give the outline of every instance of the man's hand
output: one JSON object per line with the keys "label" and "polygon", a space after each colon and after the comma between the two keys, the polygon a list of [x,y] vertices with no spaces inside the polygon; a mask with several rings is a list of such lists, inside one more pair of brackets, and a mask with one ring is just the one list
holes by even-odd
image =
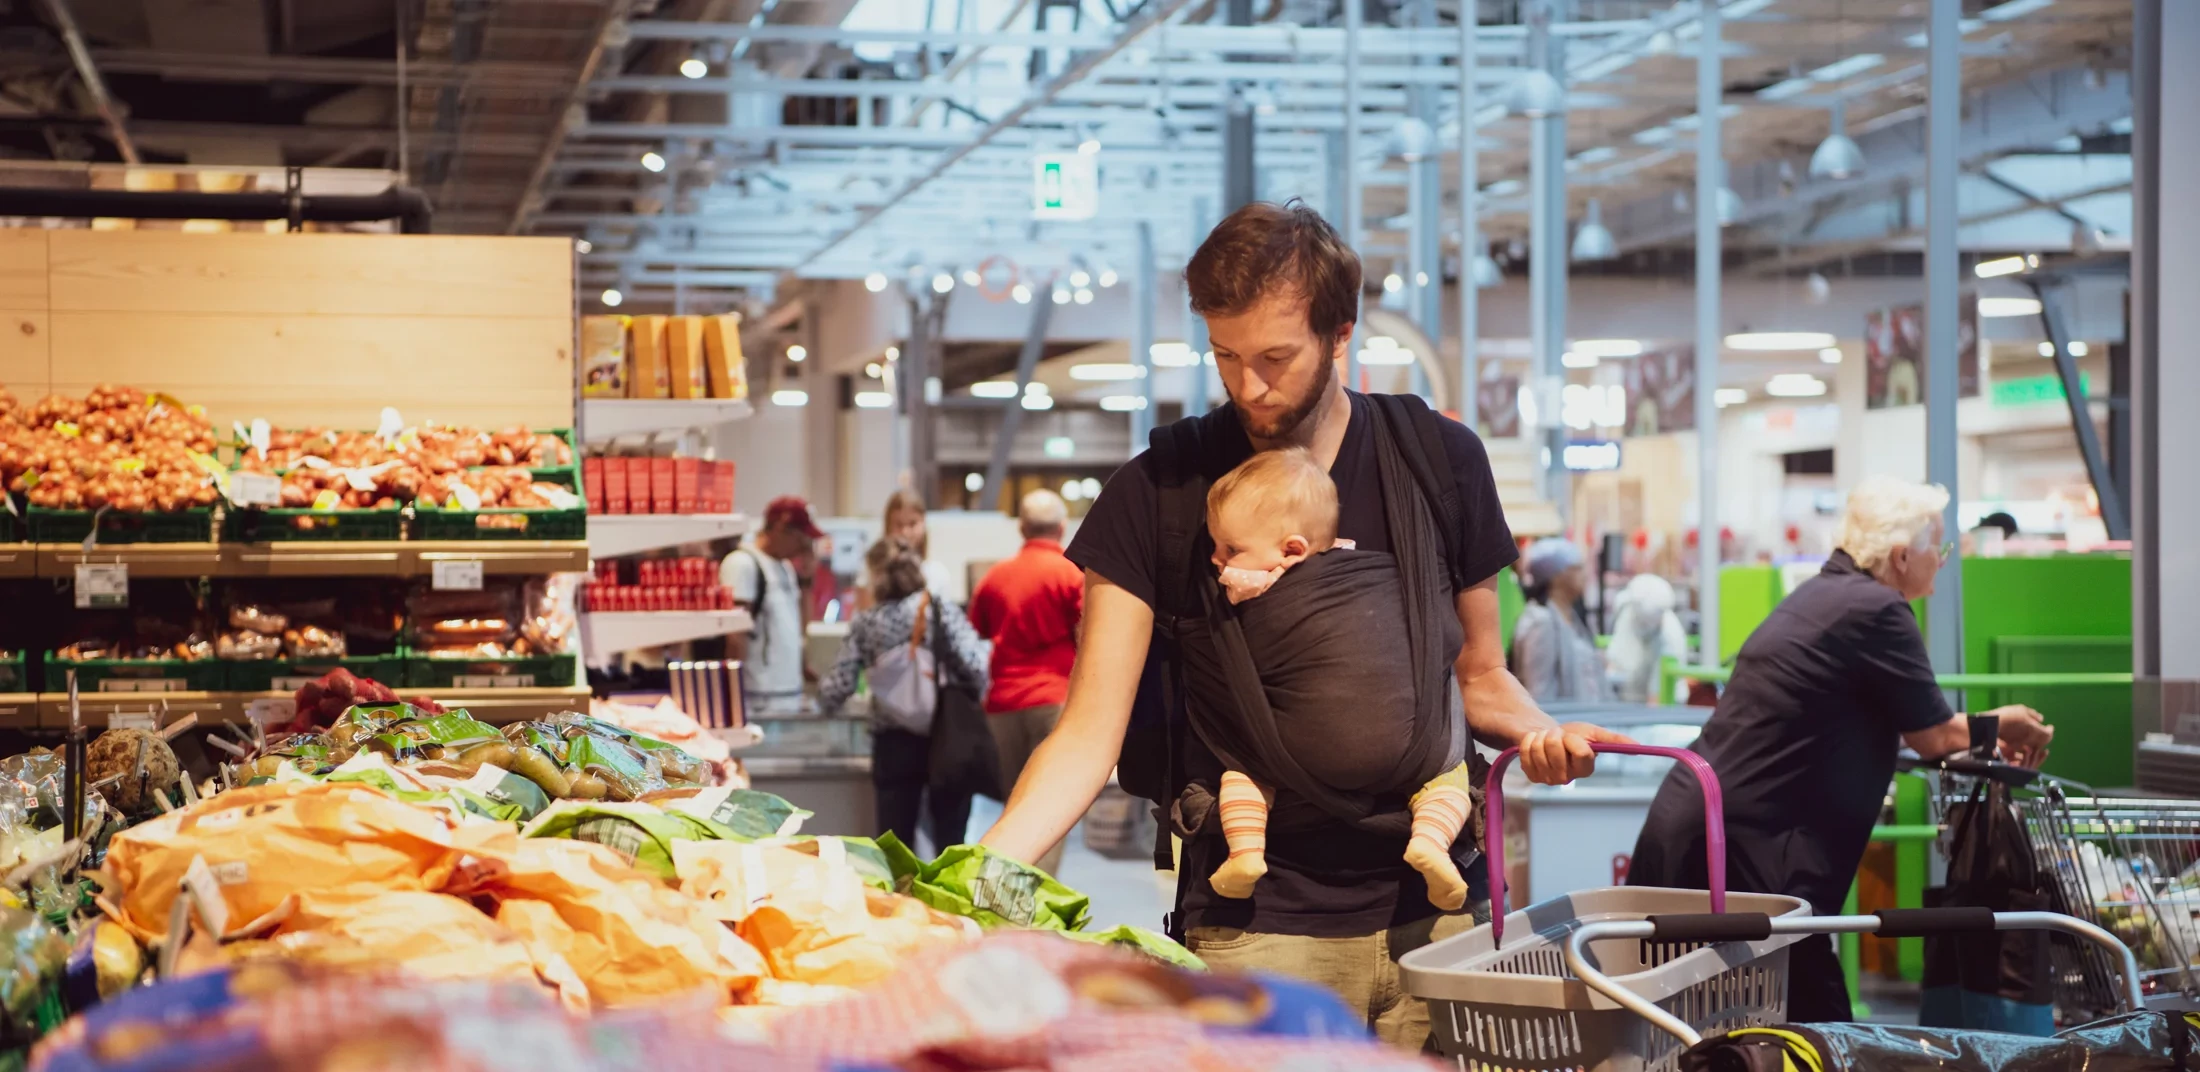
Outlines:
{"label": "man's hand", "polygon": [[2044,723],[2043,716],[2036,710],[2020,703],[1983,712],[1999,719],[1998,735],[2004,760],[2017,766],[2036,768],[2047,759],[2049,744],[2054,734],[2054,728]]}
{"label": "man's hand", "polygon": [[1581,722],[1571,722],[1549,729],[1530,732],[1522,738],[1518,747],[1520,768],[1531,781],[1538,784],[1561,785],[1592,774],[1595,768],[1595,756],[1591,743],[1634,743],[1632,739],[1609,729]]}

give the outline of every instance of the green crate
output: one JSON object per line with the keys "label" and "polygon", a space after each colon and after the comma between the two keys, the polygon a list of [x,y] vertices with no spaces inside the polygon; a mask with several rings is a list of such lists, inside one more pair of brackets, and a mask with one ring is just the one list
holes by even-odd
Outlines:
{"label": "green crate", "polygon": [[61,660],[49,651],[44,660],[45,692],[66,692],[67,670],[75,669],[79,691],[85,692],[131,692],[222,691],[226,686],[226,664],[215,660],[130,660],[100,659],[76,661]]}
{"label": "green crate", "polygon": [[577,681],[577,657],[571,654],[518,656],[502,658],[435,658],[415,654],[407,659],[406,688],[425,688],[567,687]]}
{"label": "green crate", "polygon": [[0,490],[0,498],[6,498],[9,502],[0,504],[0,543],[27,542],[28,528],[23,513],[26,507],[22,498]]}
{"label": "green crate", "polygon": [[379,509],[353,509],[319,510],[308,508],[254,508],[232,509],[225,515],[221,538],[226,542],[250,543],[392,541],[402,539],[404,532],[404,513],[401,507]]}
{"label": "green crate", "polygon": [[28,679],[28,665],[24,656],[18,655],[0,657],[0,693],[24,693],[32,691]]}
{"label": "green crate", "polygon": [[320,659],[231,660],[223,662],[228,690],[249,692],[294,691],[308,681],[317,679],[338,668],[344,669],[361,678],[368,678],[391,688],[403,688],[407,669],[405,656],[393,654]]}
{"label": "green crate", "polygon": [[[98,544],[207,543],[214,540],[213,511],[207,507],[177,512],[126,513],[110,510],[97,514]],[[32,541],[40,543],[81,543],[93,532],[95,512],[91,511],[52,510],[34,507],[28,512],[29,532]]]}
{"label": "green crate", "polygon": [[[544,540],[567,541],[587,539],[586,504],[567,509],[524,509],[498,508],[477,510],[445,509],[422,503],[415,506],[415,538],[423,540]],[[576,467],[546,482],[561,482],[579,494],[578,471]]]}

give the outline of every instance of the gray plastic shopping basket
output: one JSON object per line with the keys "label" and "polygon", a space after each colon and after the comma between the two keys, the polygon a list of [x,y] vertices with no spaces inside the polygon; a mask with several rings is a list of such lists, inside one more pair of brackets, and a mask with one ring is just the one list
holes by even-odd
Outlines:
{"label": "gray plastic shopping basket", "polygon": [[[1734,911],[1776,917],[1808,916],[1808,903],[1790,896],[1725,892],[1723,810],[1716,778],[1703,758],[1685,750],[1632,744],[1597,744],[1597,751],[1669,756],[1691,767],[1706,797],[1710,891],[1629,887],[1579,891],[1505,914],[1501,778],[1516,749],[1500,754],[1489,776],[1487,799],[1493,922],[1410,953],[1400,960],[1405,990],[1428,1003],[1435,1046],[1467,1072],[1671,1072],[1682,1049],[1677,1039],[1581,982],[1567,967],[1565,949],[1570,933],[1591,923],[1646,920],[1655,915]],[[1653,942],[1634,938],[1590,941],[1587,954],[1615,983],[1707,1034],[1784,1020],[1789,934],[1773,934],[1753,941]]]}

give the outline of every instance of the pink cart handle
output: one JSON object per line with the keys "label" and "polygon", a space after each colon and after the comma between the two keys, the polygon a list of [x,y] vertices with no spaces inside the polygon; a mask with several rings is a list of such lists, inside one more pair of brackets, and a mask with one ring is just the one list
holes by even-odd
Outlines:
{"label": "pink cart handle", "polygon": [[[1594,752],[1665,756],[1687,765],[1694,773],[1702,789],[1705,804],[1710,908],[1716,913],[1725,911],[1726,842],[1723,818],[1723,800],[1717,777],[1706,760],[1689,749],[1628,743],[1590,743]],[[1486,790],[1487,820],[1486,852],[1491,899],[1493,947],[1501,946],[1506,912],[1506,885],[1504,853],[1502,777],[1507,767],[1518,754],[1518,748],[1508,748],[1495,759],[1489,772]]]}

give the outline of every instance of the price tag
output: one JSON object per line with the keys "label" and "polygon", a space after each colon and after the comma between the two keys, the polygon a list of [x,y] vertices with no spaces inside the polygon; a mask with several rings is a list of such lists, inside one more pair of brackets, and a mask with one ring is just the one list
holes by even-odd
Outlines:
{"label": "price tag", "polygon": [[108,678],[99,682],[97,692],[130,692],[134,693],[155,692],[186,692],[187,679],[175,678]]}
{"label": "price tag", "polygon": [[504,675],[453,675],[452,688],[467,689],[529,688],[534,686],[534,674],[506,674]]}
{"label": "price tag", "polygon": [[183,877],[183,885],[196,903],[203,923],[217,937],[228,932],[229,908],[222,894],[220,881],[202,856],[194,856]]}
{"label": "price tag", "polygon": [[254,699],[246,705],[246,717],[252,722],[264,728],[268,726],[289,723],[296,718],[296,701],[291,697]]}
{"label": "price tag", "polygon": [[104,609],[128,607],[128,566],[120,563],[93,564],[80,563],[75,566],[75,606],[80,609]]}
{"label": "price tag", "polygon": [[279,478],[268,474],[238,471],[230,476],[230,490],[232,502],[239,506],[277,506],[280,502],[281,482]]}
{"label": "price tag", "polygon": [[436,590],[477,591],[482,590],[484,573],[483,562],[479,560],[454,560],[432,562],[432,587]]}
{"label": "price tag", "polygon": [[157,728],[157,719],[152,711],[118,711],[111,712],[108,718],[109,729],[139,729],[151,731]]}

